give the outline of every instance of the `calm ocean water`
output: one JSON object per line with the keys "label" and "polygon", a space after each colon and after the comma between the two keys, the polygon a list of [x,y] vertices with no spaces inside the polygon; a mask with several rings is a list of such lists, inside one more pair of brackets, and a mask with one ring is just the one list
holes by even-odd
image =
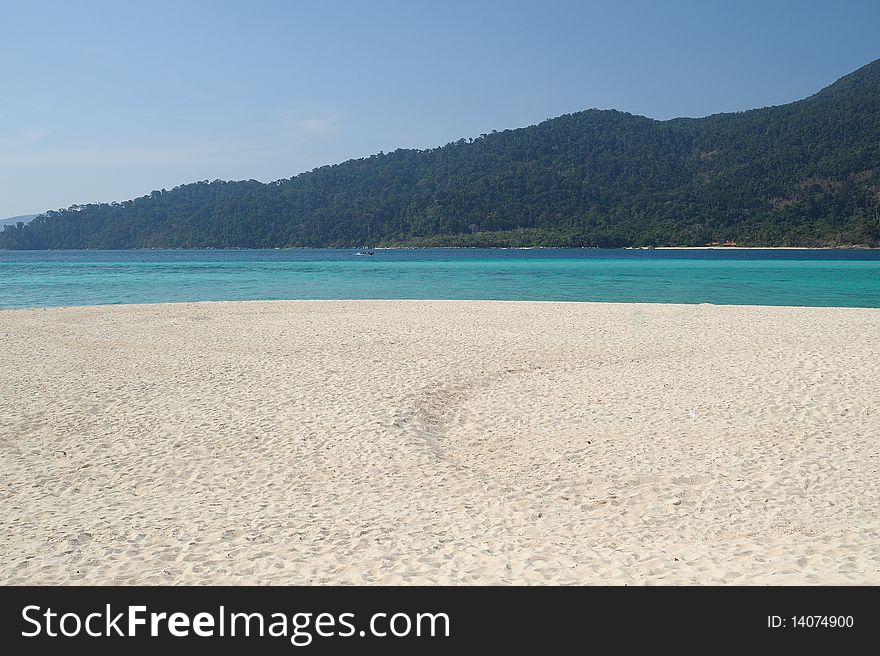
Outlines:
{"label": "calm ocean water", "polygon": [[213,300],[302,299],[486,299],[693,303],[880,307],[880,252],[864,250],[548,250],[431,249],[427,250],[378,250],[374,256],[358,256],[352,250],[268,250],[78,251],[0,251],[0,308]]}

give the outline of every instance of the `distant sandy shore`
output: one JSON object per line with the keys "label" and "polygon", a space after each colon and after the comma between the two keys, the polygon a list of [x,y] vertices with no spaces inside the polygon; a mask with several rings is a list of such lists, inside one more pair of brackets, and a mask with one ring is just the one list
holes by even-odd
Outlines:
{"label": "distant sandy shore", "polygon": [[857,245],[844,245],[846,246],[822,247],[785,247],[763,246],[668,246],[646,247],[635,247],[636,250],[654,249],[655,250],[878,250],[873,247]]}
{"label": "distant sandy shore", "polygon": [[880,584],[880,310],[527,302],[308,301],[208,303],[1,311],[0,363],[0,582],[7,584],[108,584],[531,583]]}

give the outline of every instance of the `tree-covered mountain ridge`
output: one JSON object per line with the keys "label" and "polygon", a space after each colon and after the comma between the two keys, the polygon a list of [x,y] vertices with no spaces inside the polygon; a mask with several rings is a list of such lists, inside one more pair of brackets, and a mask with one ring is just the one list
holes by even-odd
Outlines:
{"label": "tree-covered mountain ridge", "polygon": [[681,246],[733,241],[740,245],[793,246],[880,245],[880,63],[880,59],[842,78],[813,96],[793,103],[741,112],[661,121],[612,110],[589,110],[550,119],[533,126],[481,135],[428,150],[399,150],[327,166],[280,181],[197,182],[120,203],[82,205],[47,213],[25,225],[7,226],[0,235],[0,248],[28,248],[359,247],[365,245],[462,246]]}

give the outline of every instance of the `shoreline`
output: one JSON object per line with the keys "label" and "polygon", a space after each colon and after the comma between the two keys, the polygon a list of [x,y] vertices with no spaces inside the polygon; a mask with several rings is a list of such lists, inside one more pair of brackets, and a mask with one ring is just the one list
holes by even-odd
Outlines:
{"label": "shoreline", "polygon": [[[632,246],[610,247],[586,246],[438,246],[434,247],[416,246],[377,246],[370,249],[379,251],[392,250],[605,250],[609,251],[616,250],[823,250],[840,250],[844,251],[863,250],[880,250],[880,246],[856,245],[843,245],[839,246],[714,246]],[[238,247],[200,247],[178,248],[171,247],[163,248],[156,247],[105,249],[86,248],[18,249],[0,248],[0,252],[63,252],[68,251],[107,252],[190,251],[276,251],[299,250],[318,251],[327,250],[350,251],[364,250],[365,246],[352,246],[350,247],[270,247],[260,248]]]}
{"label": "shoreline", "polygon": [[511,301],[221,301],[0,311],[6,347],[0,353],[0,434],[0,472],[9,489],[0,535],[0,583],[18,584],[880,584],[880,482],[877,478],[880,386],[880,309]]}
{"label": "shoreline", "polygon": [[419,299],[415,298],[381,299],[342,298],[338,299],[256,299],[177,301],[134,303],[109,303],[77,305],[13,307],[0,307],[0,317],[5,313],[26,313],[48,311],[98,311],[116,308],[126,309],[147,308],[178,308],[191,306],[244,305],[327,304],[355,305],[386,304],[445,304],[454,305],[461,304],[530,306],[598,306],[638,308],[644,306],[679,308],[737,308],[758,310],[853,311],[880,312],[880,307],[865,306],[805,305],[769,305],[700,302],[696,303],[677,303],[646,301],[603,301],[482,299]]}

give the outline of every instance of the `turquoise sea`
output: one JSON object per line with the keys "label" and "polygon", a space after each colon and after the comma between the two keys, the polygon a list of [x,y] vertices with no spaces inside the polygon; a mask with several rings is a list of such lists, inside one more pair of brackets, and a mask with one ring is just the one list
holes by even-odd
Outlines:
{"label": "turquoise sea", "polygon": [[29,251],[0,251],[0,308],[217,300],[295,299],[492,299],[880,307],[880,250],[770,250],[466,249],[376,250],[374,255],[357,255],[357,250],[312,250]]}

